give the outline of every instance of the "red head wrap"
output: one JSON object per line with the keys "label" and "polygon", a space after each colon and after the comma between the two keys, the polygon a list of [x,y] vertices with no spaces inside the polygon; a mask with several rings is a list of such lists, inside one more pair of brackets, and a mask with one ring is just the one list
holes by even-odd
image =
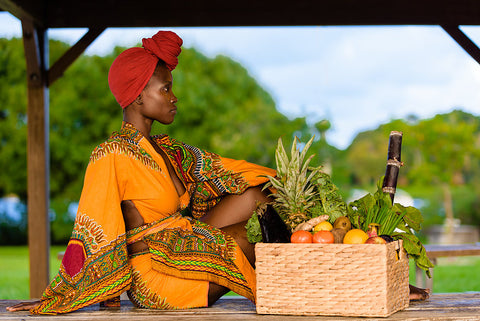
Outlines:
{"label": "red head wrap", "polygon": [[177,58],[181,51],[182,40],[176,33],[169,31],[160,31],[151,38],[143,38],[142,41],[143,48],[139,47],[130,48],[121,53],[114,61],[110,68],[108,79],[110,89],[121,107],[124,108],[131,104],[142,91],[151,77],[159,60],[164,61],[167,67],[171,72],[179,62]]}

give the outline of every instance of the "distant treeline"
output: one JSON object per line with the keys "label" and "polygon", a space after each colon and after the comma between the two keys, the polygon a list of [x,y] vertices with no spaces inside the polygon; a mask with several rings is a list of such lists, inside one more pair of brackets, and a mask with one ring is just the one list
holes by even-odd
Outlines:
{"label": "distant treeline", "polygon": [[[178,67],[173,73],[175,94],[178,98],[178,112],[175,122],[169,126],[157,125],[153,133],[166,133],[179,140],[228,157],[246,160],[275,168],[274,153],[278,138],[282,137],[285,146],[290,145],[295,135],[305,142],[314,134],[318,138],[310,150],[316,154],[312,165],[324,165],[346,198],[350,188],[373,189],[375,182],[384,174],[389,133],[392,129],[405,132],[402,159],[406,164],[401,170],[399,187],[410,191],[413,196],[431,200],[425,214],[428,223],[441,223],[442,204],[449,192],[453,200],[455,215],[467,223],[480,224],[477,201],[464,199],[460,210],[455,201],[458,193],[464,198],[478,190],[480,173],[479,118],[458,110],[429,119],[418,119],[413,116],[405,120],[395,120],[372,131],[360,133],[346,150],[340,150],[328,144],[324,134],[331,127],[327,119],[309,127],[305,118],[289,119],[277,110],[273,99],[240,64],[225,56],[208,58],[194,49],[182,50]],[[124,48],[116,47],[106,56],[81,56],[50,89],[50,162],[51,174],[52,242],[63,244],[70,235],[73,221],[67,212],[71,203],[79,200],[84,174],[91,150],[121,126],[122,112],[108,88],[107,75],[112,61]],[[14,38],[9,40],[0,38],[0,169],[0,197],[11,194],[18,195],[22,201],[26,201],[26,164],[27,104],[25,63],[22,40]],[[0,244],[25,242],[25,224],[15,225],[0,212]],[[68,49],[68,45],[60,41],[50,40],[50,56],[52,63]]]}

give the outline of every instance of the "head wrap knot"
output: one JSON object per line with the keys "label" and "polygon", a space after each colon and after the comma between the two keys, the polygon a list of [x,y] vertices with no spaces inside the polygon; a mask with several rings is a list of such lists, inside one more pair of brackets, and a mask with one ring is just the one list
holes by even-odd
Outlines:
{"label": "head wrap knot", "polygon": [[121,107],[124,108],[131,104],[142,91],[151,77],[159,60],[164,61],[167,68],[171,71],[175,68],[178,63],[178,56],[181,51],[182,40],[176,33],[169,31],[160,31],[151,38],[143,38],[142,41],[143,48],[137,47],[130,48],[121,53],[114,61],[110,68],[108,79],[110,89]]}

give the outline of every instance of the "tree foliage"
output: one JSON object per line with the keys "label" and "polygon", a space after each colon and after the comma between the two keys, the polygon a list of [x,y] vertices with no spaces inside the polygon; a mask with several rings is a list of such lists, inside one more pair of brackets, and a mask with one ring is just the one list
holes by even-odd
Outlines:
{"label": "tree foliage", "polygon": [[[459,110],[427,119],[419,119],[415,116],[390,121],[374,130],[359,133],[347,150],[340,150],[328,144],[325,133],[332,126],[327,119],[308,126],[305,118],[289,119],[277,111],[273,99],[240,64],[224,56],[206,57],[194,49],[184,48],[177,69],[173,71],[174,91],[178,98],[178,115],[171,126],[155,125],[153,133],[166,133],[189,144],[232,158],[242,159],[275,168],[274,158],[276,142],[280,136],[286,145],[291,145],[295,134],[305,143],[314,133],[317,137],[308,152],[317,154],[312,161],[311,166],[324,165],[343,195],[352,187],[371,188],[385,170],[389,134],[391,130],[403,131],[402,161],[406,164],[400,171],[399,187],[415,191],[417,195],[430,200],[426,208],[437,216],[441,211],[440,184],[452,188],[453,209],[461,221],[480,224],[480,203],[475,193],[480,187],[480,118]],[[69,205],[79,199],[85,170],[91,150],[109,136],[111,132],[119,129],[122,119],[122,112],[108,88],[107,75],[112,61],[124,48],[117,47],[104,57],[83,55],[50,88],[50,179],[53,241],[62,242],[71,232],[72,216],[68,214]],[[0,196],[16,194],[25,202],[26,192],[27,101],[25,64],[22,39],[0,39],[0,168]],[[56,61],[68,48],[67,43],[51,40],[50,45],[51,62]],[[10,224],[7,219],[2,224]],[[439,220],[435,217],[431,222]]]}
{"label": "tree foliage", "polygon": [[[184,48],[180,57],[180,64],[173,73],[174,91],[178,98],[178,112],[174,124],[167,126],[154,126],[154,133],[166,133],[179,140],[220,154],[226,157],[243,159],[274,168],[274,151],[278,137],[283,136],[287,143],[292,142],[294,132],[306,132],[308,128],[304,118],[290,120],[276,110],[273,99],[248,73],[241,65],[225,56],[208,58],[194,49]],[[79,199],[85,170],[91,150],[121,126],[122,111],[116,102],[108,87],[107,77],[109,68],[114,58],[126,48],[117,47],[105,57],[82,55],[50,88],[50,191],[53,214],[52,230],[54,241],[62,241],[71,231],[72,217],[67,213],[69,205]],[[0,195],[14,194],[26,201],[26,149],[27,125],[26,108],[27,104],[25,67],[22,39],[10,39],[0,39],[0,98],[3,103],[0,109],[0,144],[1,150]],[[68,49],[68,45],[59,41],[51,40],[50,45],[51,64]]]}
{"label": "tree foliage", "polygon": [[399,188],[413,190],[414,196],[426,199],[427,221],[434,223],[441,223],[446,217],[452,220],[454,216],[461,219],[465,223],[480,224],[477,210],[479,206],[475,192],[480,186],[478,178],[480,174],[480,118],[459,110],[455,110],[447,114],[440,114],[428,119],[419,119],[415,117],[409,117],[405,120],[394,120],[371,131],[360,133],[346,152],[346,157],[352,175],[356,179],[350,183],[368,187],[371,177],[382,175],[385,168],[387,156],[388,138],[390,131],[394,130],[403,131],[402,160],[405,165],[401,168],[399,178]]}

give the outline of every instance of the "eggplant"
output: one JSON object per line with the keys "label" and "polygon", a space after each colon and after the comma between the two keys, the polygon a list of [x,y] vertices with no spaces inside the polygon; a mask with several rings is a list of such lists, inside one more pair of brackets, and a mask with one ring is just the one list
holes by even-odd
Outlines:
{"label": "eggplant", "polygon": [[394,240],[391,236],[387,235],[380,235],[380,237],[384,239],[387,243],[393,242]]}
{"label": "eggplant", "polygon": [[287,226],[278,213],[270,203],[264,203],[259,206],[257,213],[262,235],[262,239],[264,243],[290,243],[291,233]]}

